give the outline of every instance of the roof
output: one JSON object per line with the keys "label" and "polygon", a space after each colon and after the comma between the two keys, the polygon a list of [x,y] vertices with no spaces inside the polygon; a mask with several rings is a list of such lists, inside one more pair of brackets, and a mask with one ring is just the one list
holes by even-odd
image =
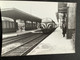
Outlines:
{"label": "roof", "polygon": [[1,12],[2,17],[8,17],[14,19],[14,20],[19,19],[25,20],[34,21],[41,22],[41,19],[37,17],[30,14],[24,12],[15,8],[11,9],[5,9],[1,11]]}
{"label": "roof", "polygon": [[13,19],[5,17],[2,17],[2,21],[15,21]]}
{"label": "roof", "polygon": [[42,22],[51,22],[56,23],[50,18],[46,18],[42,19]]}

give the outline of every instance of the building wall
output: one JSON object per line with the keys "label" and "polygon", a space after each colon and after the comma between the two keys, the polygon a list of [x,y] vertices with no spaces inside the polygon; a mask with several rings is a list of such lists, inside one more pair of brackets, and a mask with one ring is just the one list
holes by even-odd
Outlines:
{"label": "building wall", "polygon": [[76,3],[69,3],[67,4],[68,8],[68,13],[67,11],[68,15],[68,26],[67,33],[67,37],[68,39],[72,38],[72,34],[74,33],[76,26]]}
{"label": "building wall", "polygon": [[75,29],[75,25],[76,23],[75,24],[76,20],[76,4],[75,3],[71,3],[67,5],[69,6],[68,10],[68,29]]}
{"label": "building wall", "polygon": [[59,2],[58,5],[58,12],[60,13],[67,12],[67,3],[65,2]]}

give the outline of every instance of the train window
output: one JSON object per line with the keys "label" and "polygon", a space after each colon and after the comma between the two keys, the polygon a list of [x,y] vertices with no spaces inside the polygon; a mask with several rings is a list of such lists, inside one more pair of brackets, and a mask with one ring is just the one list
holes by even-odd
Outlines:
{"label": "train window", "polygon": [[31,26],[32,28],[32,24],[33,24],[31,20]]}
{"label": "train window", "polygon": [[30,22],[30,26],[32,26],[32,22],[30,20],[29,24]]}
{"label": "train window", "polygon": [[31,23],[31,21],[28,22]]}
{"label": "train window", "polygon": [[28,23],[28,21],[25,22]]}
{"label": "train window", "polygon": [[26,21],[26,23],[31,23],[31,21]]}
{"label": "train window", "polygon": [[2,28],[6,28],[6,22],[3,21],[2,24]]}
{"label": "train window", "polygon": [[29,27],[31,25],[31,21],[26,21],[26,27]]}
{"label": "train window", "polygon": [[36,22],[33,22],[33,24],[36,24]]}
{"label": "train window", "polygon": [[11,22],[12,24],[12,29],[13,27],[13,22]]}
{"label": "train window", "polygon": [[33,22],[33,25],[36,26],[36,22]]}
{"label": "train window", "polygon": [[26,28],[27,26],[27,20],[26,22]]}
{"label": "train window", "polygon": [[37,21],[37,25],[40,25],[39,21],[38,23]]}
{"label": "train window", "polygon": [[32,22],[35,24],[37,22]]}
{"label": "train window", "polygon": [[12,28],[14,28],[14,23],[12,23]]}
{"label": "train window", "polygon": [[26,23],[26,27],[29,27],[29,23]]}
{"label": "train window", "polygon": [[7,23],[6,28],[9,28],[9,22],[7,20],[6,25]]}
{"label": "train window", "polygon": [[12,22],[10,22],[10,28],[12,28]]}

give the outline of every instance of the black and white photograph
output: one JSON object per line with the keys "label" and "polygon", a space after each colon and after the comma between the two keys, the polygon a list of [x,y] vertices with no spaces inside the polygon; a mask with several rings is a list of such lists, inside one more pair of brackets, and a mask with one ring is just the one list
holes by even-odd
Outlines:
{"label": "black and white photograph", "polygon": [[7,56],[25,56],[36,55],[40,55],[57,54],[63,54],[76,53],[75,45],[76,31],[76,9],[77,3],[73,2],[45,2],[39,1],[41,2],[37,1],[0,1],[1,16],[2,24],[2,42],[1,55],[2,57]]}

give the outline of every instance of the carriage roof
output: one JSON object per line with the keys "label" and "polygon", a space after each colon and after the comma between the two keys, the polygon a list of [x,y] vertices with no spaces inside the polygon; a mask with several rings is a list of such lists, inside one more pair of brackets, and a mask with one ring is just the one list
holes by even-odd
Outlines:
{"label": "carriage roof", "polygon": [[2,17],[2,21],[7,21],[14,22],[14,20],[10,18],[6,17]]}
{"label": "carriage roof", "polygon": [[46,22],[44,23],[50,22],[51,24],[51,22],[54,23],[56,23],[50,18],[45,18],[41,20],[43,21],[41,22]]}

